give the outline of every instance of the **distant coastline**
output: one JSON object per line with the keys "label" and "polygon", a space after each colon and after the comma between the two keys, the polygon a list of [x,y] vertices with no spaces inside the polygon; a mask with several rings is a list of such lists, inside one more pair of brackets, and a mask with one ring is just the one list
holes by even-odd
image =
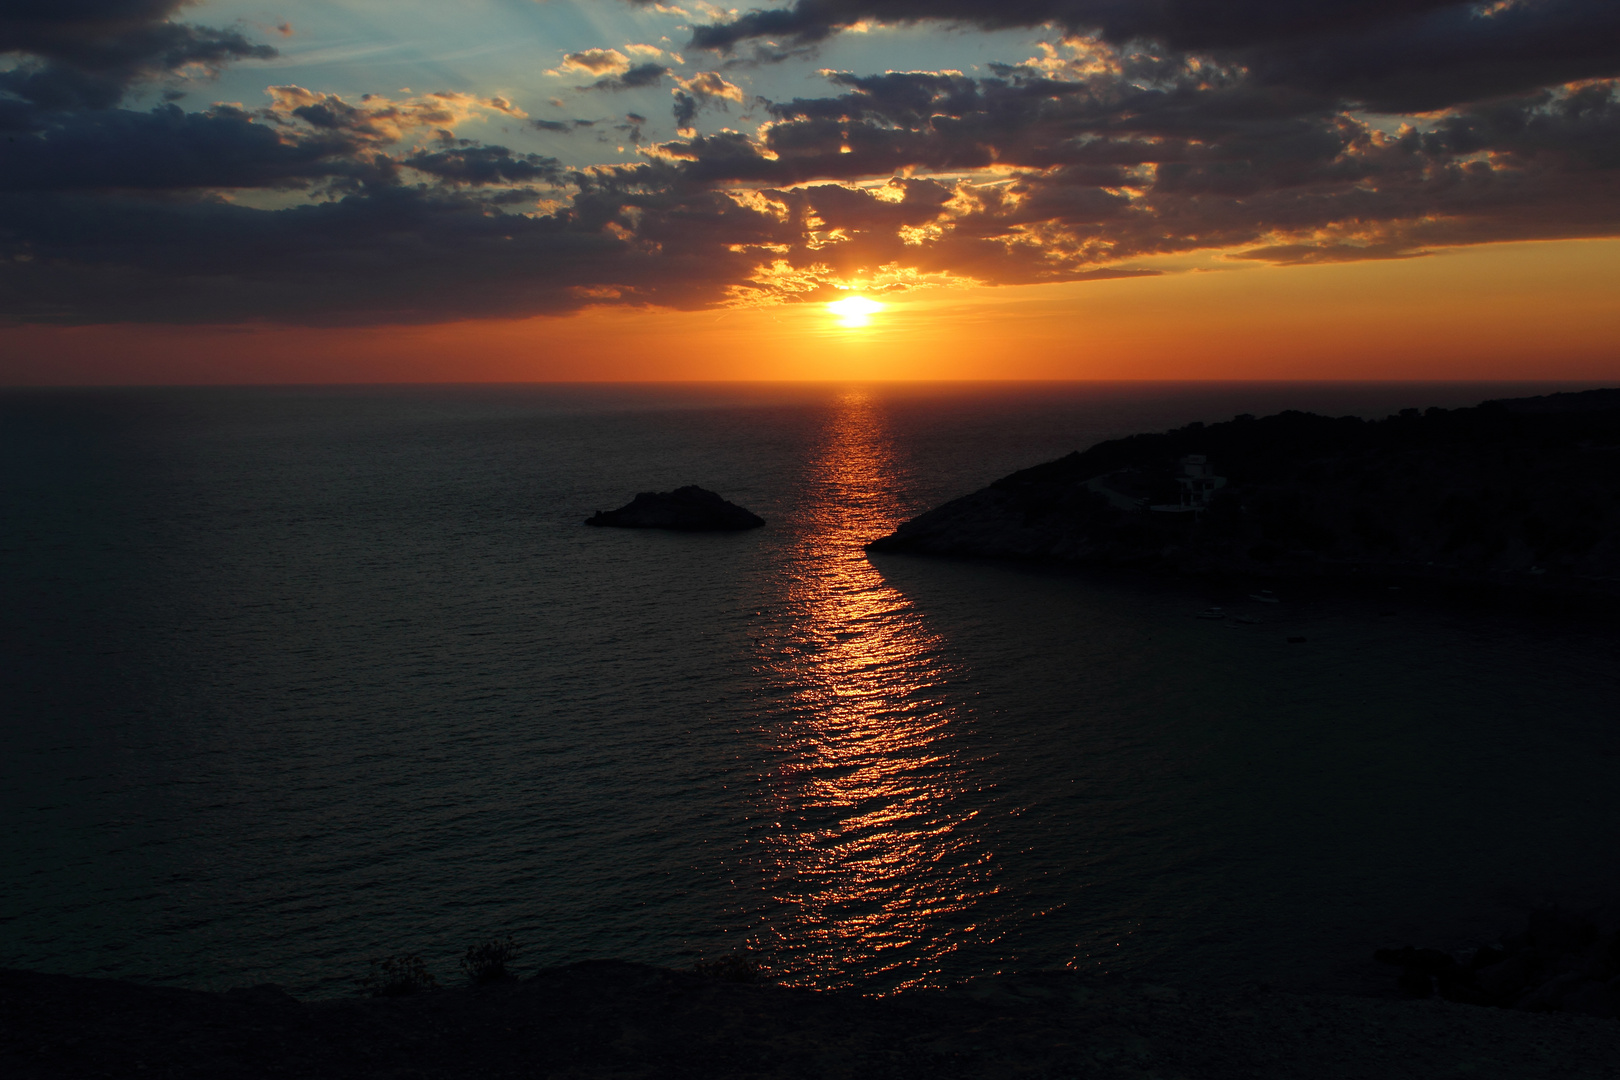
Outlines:
{"label": "distant coastline", "polygon": [[1264,578],[1333,577],[1382,578],[1499,586],[1536,591],[1620,593],[1620,388],[1491,401],[1466,409],[1410,409],[1376,422],[1292,411],[1117,439],[1017,472],[912,519],[868,546],[871,551],[1156,568],[1196,574],[1238,574]]}

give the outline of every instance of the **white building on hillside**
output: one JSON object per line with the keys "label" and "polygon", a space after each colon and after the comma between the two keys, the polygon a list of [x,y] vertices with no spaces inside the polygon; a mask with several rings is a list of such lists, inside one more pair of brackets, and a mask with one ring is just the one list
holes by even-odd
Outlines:
{"label": "white building on hillside", "polygon": [[1195,513],[1207,507],[1214,493],[1227,484],[1227,478],[1215,475],[1213,464],[1203,454],[1190,454],[1180,460],[1180,475],[1176,477],[1180,490],[1178,503],[1153,505],[1151,509],[1158,512]]}

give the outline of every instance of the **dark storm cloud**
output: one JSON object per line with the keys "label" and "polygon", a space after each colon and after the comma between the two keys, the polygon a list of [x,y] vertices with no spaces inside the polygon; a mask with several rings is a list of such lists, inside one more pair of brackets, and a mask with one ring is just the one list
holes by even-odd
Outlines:
{"label": "dark storm cloud", "polygon": [[1347,31],[1236,51],[1261,83],[1297,87],[1392,112],[1429,110],[1500,95],[1515,94],[1546,85],[1620,74],[1620,6],[1605,0],[1520,0],[1490,15],[1481,14],[1482,4],[1453,4],[1424,14],[1362,23]]}
{"label": "dark storm cloud", "polygon": [[[399,188],[380,188],[332,202],[279,210],[257,210],[221,203],[187,203],[35,193],[0,201],[0,231],[10,256],[0,260],[0,317],[38,321],[125,321],[224,322],[266,319],[315,325],[423,321],[570,310],[584,302],[582,289],[594,283],[638,298],[684,307],[698,306],[747,273],[747,260],[703,232],[700,222],[672,219],[654,231],[674,242],[663,252],[604,227],[618,218],[623,207],[604,207],[594,222],[571,212],[535,217],[502,211],[488,200]],[[88,313],[81,298],[96,297]]]}
{"label": "dark storm cloud", "polygon": [[1287,0],[1230,0],[1221,4],[1202,0],[1158,0],[1146,3],[1123,0],[799,0],[788,8],[752,11],[733,20],[694,28],[694,45],[720,49],[757,37],[821,40],[860,22],[905,24],[934,21],[996,30],[1050,24],[1077,31],[1097,31],[1116,42],[1149,37],[1179,48],[1204,49],[1321,36],[1455,6],[1455,0],[1317,0],[1311,4]]}
{"label": "dark storm cloud", "polygon": [[[1307,5],[1286,0],[1250,0],[1213,4],[1205,0],[1171,0],[1152,3],[1132,3],[1125,0],[826,0],[801,0],[783,9],[754,10],[731,21],[696,27],[693,43],[707,48],[723,47],[756,37],[820,40],[857,23],[869,21],[896,24],[938,21],[995,29],[1050,24],[1100,29],[1117,40],[1154,36],[1180,44],[1223,44],[1333,29],[1399,14],[1447,6],[1450,0],[1321,0]],[[650,5],[658,0],[633,0]]]}
{"label": "dark storm cloud", "polygon": [[535,154],[514,154],[505,146],[469,144],[455,148],[432,152],[420,151],[404,157],[403,164],[417,171],[452,183],[469,185],[553,183],[561,179],[563,173],[558,160]]}
{"label": "dark storm cloud", "polygon": [[1403,111],[1427,109],[1569,81],[1620,75],[1620,7],[1611,0],[1513,0],[1493,4],[1444,0],[1234,0],[1222,4],[1199,0],[993,0],[800,0],[788,8],[752,11],[733,20],[695,28],[691,45],[724,51],[751,39],[774,38],[815,43],[862,21],[902,24],[934,22],[992,29],[1052,25],[1074,33],[1096,33],[1109,42],[1153,41],[1175,51],[1206,54],[1244,65],[1263,84],[1295,87],[1376,108]]}
{"label": "dark storm cloud", "polygon": [[1564,96],[1543,92],[1514,100],[1496,100],[1447,116],[1423,142],[1424,147],[1434,153],[1467,154],[1494,152],[1528,163],[1540,159],[1550,159],[1589,169],[1620,169],[1620,107],[1611,84],[1588,84]]}
{"label": "dark storm cloud", "polygon": [[212,71],[236,59],[274,57],[275,49],[248,41],[241,33],[171,22],[169,18],[185,5],[183,0],[9,0],[0,7],[0,54],[16,55],[21,62],[0,74],[0,91],[46,108],[105,108],[116,105],[131,82],[195,67]]}
{"label": "dark storm cloud", "polygon": [[30,133],[12,137],[0,154],[0,190],[65,191],[114,188],[159,190],[300,186],[314,180],[370,172],[372,165],[355,157],[359,149],[353,140],[328,134],[289,138],[237,108],[217,107],[204,113],[188,113],[171,104],[145,112],[117,109],[62,113],[32,110],[20,127]]}

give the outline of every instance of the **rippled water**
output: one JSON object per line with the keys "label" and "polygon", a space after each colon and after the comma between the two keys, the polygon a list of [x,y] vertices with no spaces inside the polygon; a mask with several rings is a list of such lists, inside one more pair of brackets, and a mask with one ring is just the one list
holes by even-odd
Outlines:
{"label": "rippled water", "polygon": [[[885,990],[1017,967],[1081,966],[1195,980],[1263,977],[1306,985],[1344,983],[1376,942],[1490,933],[1530,898],[1620,892],[1620,744],[1614,638],[1607,630],[1368,594],[1297,590],[1280,605],[1245,605],[1245,589],[864,554],[861,544],[922,509],[1010,471],[1117,434],[1290,407],[1380,415],[1403,406],[1458,405],[1520,387],[1140,386],[1022,387],[599,387],[41,392],[0,394],[3,483],[0,686],[0,964],[212,986],[274,979],[301,993],[341,993],[373,954],[416,950],[446,979],[467,943],[512,932],[532,965],[607,955],[676,965],[748,946],[788,982]],[[765,515],[767,529],[715,537],[584,528],[581,519],[644,491],[697,482]],[[1187,617],[1213,601],[1248,611],[1258,622],[1230,627]]]}

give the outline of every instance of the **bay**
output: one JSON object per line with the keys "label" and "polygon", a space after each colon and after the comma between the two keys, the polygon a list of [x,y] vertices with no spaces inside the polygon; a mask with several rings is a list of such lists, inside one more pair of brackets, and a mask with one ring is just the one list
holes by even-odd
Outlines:
{"label": "bay", "polygon": [[[1307,987],[1359,987],[1374,945],[1492,935],[1536,899],[1605,897],[1620,884],[1614,636],[1602,628],[1353,592],[1298,588],[1237,629],[1188,617],[1208,603],[1245,604],[1242,588],[978,563],[867,556],[861,546],[913,514],[1014,470],[1120,434],[1289,408],[1373,416],[1546,388],[1456,384],[714,385],[145,389],[0,393],[0,614],[0,964],[207,987],[274,981],[306,996],[348,993],[370,956],[415,951],[447,982],[468,943],[512,933],[530,967],[603,955],[677,966],[748,947],[786,982],[882,992],[1011,969],[1068,966],[1190,982],[1256,979]],[[582,528],[591,512],[693,482],[766,517],[766,529],[717,537]]]}

